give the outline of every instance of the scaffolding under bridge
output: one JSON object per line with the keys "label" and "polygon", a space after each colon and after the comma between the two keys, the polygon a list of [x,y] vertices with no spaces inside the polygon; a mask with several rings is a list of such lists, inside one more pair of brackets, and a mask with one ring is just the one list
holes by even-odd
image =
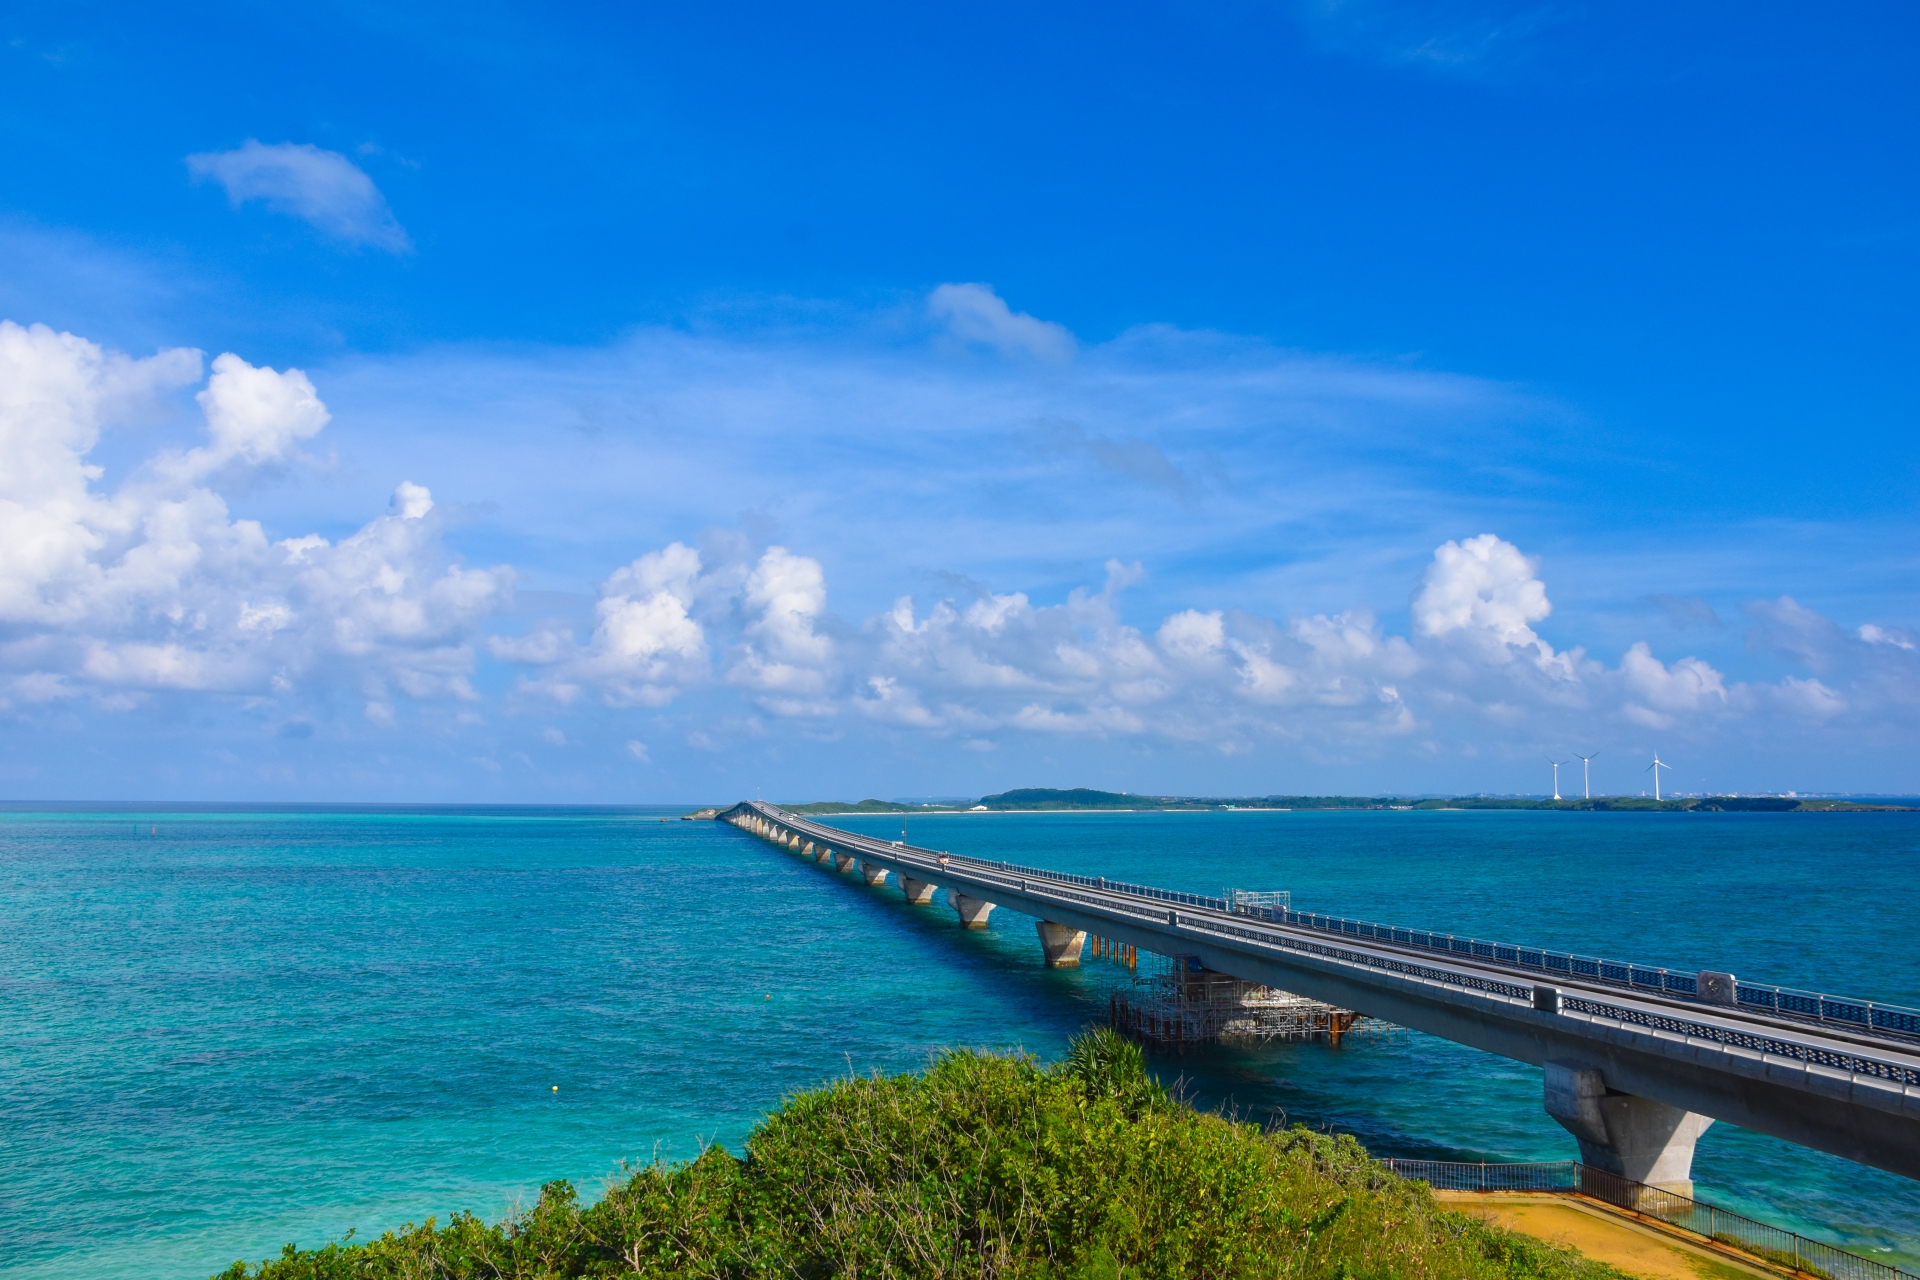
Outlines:
{"label": "scaffolding under bridge", "polygon": [[1336,1044],[1349,1035],[1390,1031],[1391,1025],[1347,1009],[1203,968],[1196,956],[1175,956],[1165,971],[1137,975],[1110,993],[1110,1025],[1121,1034],[1158,1046],[1173,1047],[1220,1042],[1255,1042],[1321,1040]]}

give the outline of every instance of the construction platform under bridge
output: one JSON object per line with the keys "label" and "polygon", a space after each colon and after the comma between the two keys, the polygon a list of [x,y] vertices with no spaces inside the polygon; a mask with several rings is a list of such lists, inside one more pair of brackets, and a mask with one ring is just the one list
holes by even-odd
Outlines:
{"label": "construction platform under bridge", "polygon": [[1344,1008],[1206,969],[1197,956],[1172,956],[1167,970],[1139,975],[1110,994],[1110,1024],[1119,1033],[1163,1048],[1215,1042],[1251,1042],[1321,1040],[1337,1044],[1345,1035],[1383,1031],[1391,1025]]}

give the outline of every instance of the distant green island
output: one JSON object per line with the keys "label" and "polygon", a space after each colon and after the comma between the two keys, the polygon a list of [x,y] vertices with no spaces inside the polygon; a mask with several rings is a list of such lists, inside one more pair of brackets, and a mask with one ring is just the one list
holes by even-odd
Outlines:
{"label": "distant green island", "polygon": [[1088,789],[1021,788],[982,797],[971,804],[909,803],[868,799],[857,802],[821,801],[780,806],[790,812],[809,814],[1048,811],[1156,811],[1179,812],[1239,810],[1519,810],[1677,812],[1913,812],[1916,807],[1785,796],[1711,796],[1656,800],[1645,797],[1612,796],[1570,800],[1476,796],[1445,797],[1335,796],[1277,795],[1235,798],[1146,795]]}

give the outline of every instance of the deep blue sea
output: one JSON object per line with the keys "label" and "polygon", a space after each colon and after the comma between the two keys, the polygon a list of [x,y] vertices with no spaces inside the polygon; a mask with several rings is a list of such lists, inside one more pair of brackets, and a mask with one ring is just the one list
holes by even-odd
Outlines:
{"label": "deep blue sea", "polygon": [[[1030,919],[1000,910],[984,933],[959,930],[952,914],[802,862],[721,823],[673,821],[683,809],[14,809],[0,811],[0,1267],[7,1277],[204,1277],[230,1263],[465,1210],[497,1217],[559,1177],[594,1195],[623,1162],[687,1158],[715,1140],[735,1148],[783,1095],[840,1074],[915,1070],[940,1046],[1018,1047],[1047,1058],[1103,1012],[1114,969],[1044,970]],[[1228,888],[1292,890],[1296,906],[1920,1005],[1920,815],[1660,814],[1497,812],[1244,813],[918,816],[907,825],[914,844],[1207,892]],[[1343,1044],[1211,1050],[1155,1060],[1201,1104],[1353,1132],[1378,1154],[1478,1160],[1568,1159],[1575,1145],[1543,1112],[1538,1070],[1402,1032]],[[1718,1124],[1702,1138],[1694,1167],[1701,1197],[1910,1266],[1920,1263],[1920,1185]],[[847,818],[842,826],[894,837],[899,819]]]}

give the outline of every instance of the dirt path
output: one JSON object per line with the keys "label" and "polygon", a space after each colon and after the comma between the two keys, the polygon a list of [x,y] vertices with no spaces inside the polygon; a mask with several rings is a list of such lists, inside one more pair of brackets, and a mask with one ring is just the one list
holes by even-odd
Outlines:
{"label": "dirt path", "polygon": [[1451,1208],[1475,1214],[1513,1230],[1574,1249],[1588,1257],[1649,1280],[1778,1280],[1782,1274],[1757,1261],[1749,1262],[1581,1200],[1565,1196],[1492,1193],[1435,1192],[1437,1198]]}

